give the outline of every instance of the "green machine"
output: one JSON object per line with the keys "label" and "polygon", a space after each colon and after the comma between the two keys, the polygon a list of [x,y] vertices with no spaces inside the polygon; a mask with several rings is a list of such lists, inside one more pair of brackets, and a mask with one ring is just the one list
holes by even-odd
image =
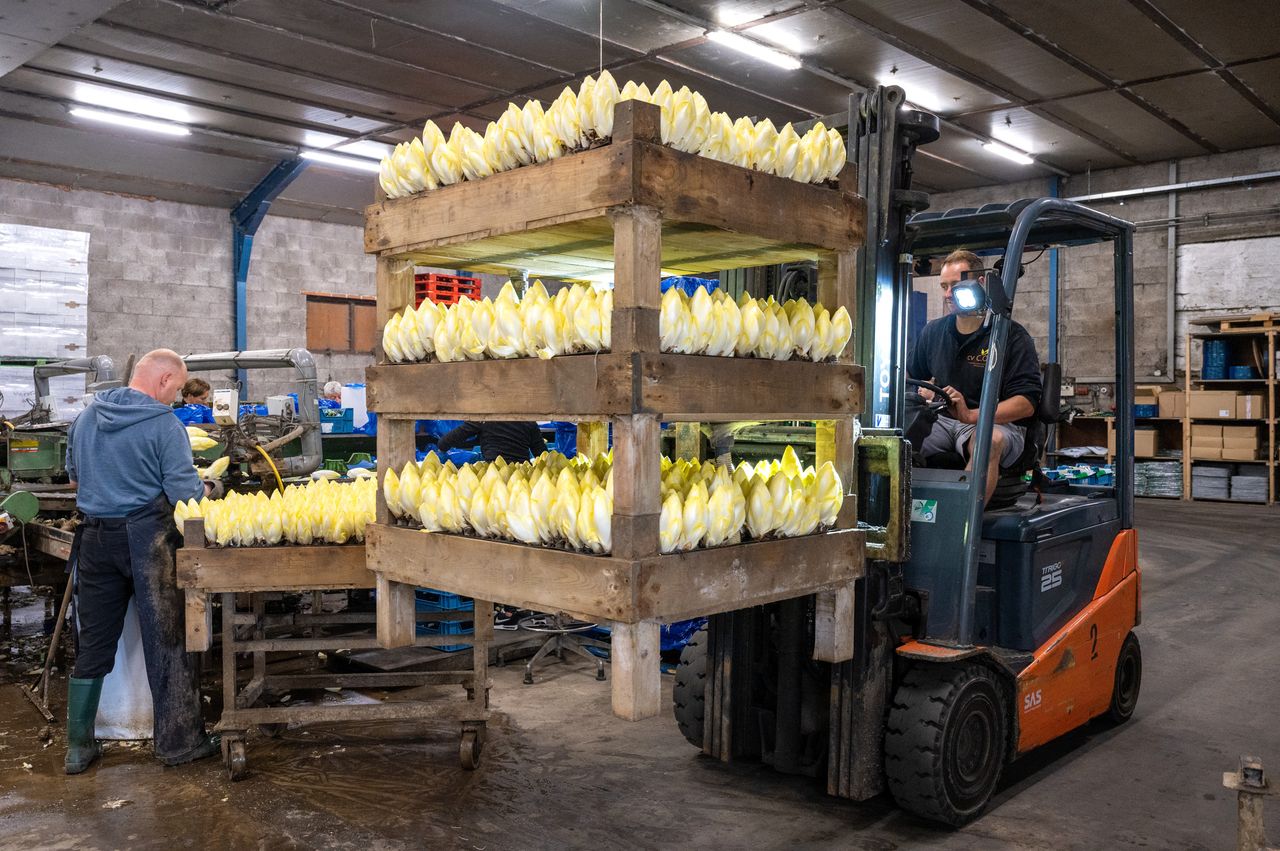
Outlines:
{"label": "green machine", "polygon": [[69,422],[55,420],[55,411],[50,391],[50,378],[63,375],[86,374],[93,376],[87,388],[91,394],[119,385],[112,360],[104,355],[90,358],[48,361],[33,366],[34,401],[31,409],[21,416],[0,422],[0,491],[8,491],[17,483],[55,485],[67,482],[65,460]]}

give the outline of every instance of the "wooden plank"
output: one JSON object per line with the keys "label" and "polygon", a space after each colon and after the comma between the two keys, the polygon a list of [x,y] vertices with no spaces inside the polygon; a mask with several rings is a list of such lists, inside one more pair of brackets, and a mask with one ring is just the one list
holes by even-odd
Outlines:
{"label": "wooden plank", "polygon": [[775,420],[818,419],[850,416],[862,410],[863,368],[850,364],[819,364],[803,361],[777,361],[748,358],[720,358],[701,355],[658,354],[638,353],[638,411],[659,414],[663,419],[720,422],[736,420]]}
{"label": "wooden plank", "polygon": [[[817,461],[819,465],[831,461],[840,476],[846,498],[836,525],[844,529],[856,524],[857,510],[857,496],[854,490],[856,448],[854,444],[853,422],[849,417],[817,422]],[[832,253],[822,258],[818,265],[818,300],[832,311],[842,306],[848,310],[856,331],[856,258],[853,251]],[[841,364],[853,364],[853,352],[857,350],[857,339],[851,339],[850,343],[838,357]],[[860,379],[858,389],[852,392],[855,397],[854,409],[861,413],[865,404],[865,387]]]}
{"label": "wooden plank", "polygon": [[378,574],[400,582],[546,612],[561,611],[591,620],[628,620],[632,609],[631,564],[599,556],[459,536],[421,532],[399,527],[377,525],[370,528],[366,541],[368,562]]}
{"label": "wooden plank", "polygon": [[414,586],[398,583],[378,573],[376,584],[377,641],[379,646],[388,649],[414,645],[416,629]]}
{"label": "wooden plank", "polygon": [[854,586],[851,582],[835,589],[818,592],[815,599],[814,645],[813,658],[818,661],[837,663],[853,659],[854,647]]}
{"label": "wooden plank", "polygon": [[636,624],[611,623],[611,654],[612,706],[614,714],[626,720],[636,721],[657,716],[662,710],[660,655],[660,628],[658,622],[647,621]]}
{"label": "wooden plank", "polygon": [[388,469],[394,469],[399,473],[407,463],[416,459],[416,449],[415,426],[413,421],[387,418],[378,423],[377,446],[377,475],[379,484],[376,495],[376,518],[379,523],[391,523],[391,515],[387,507],[382,486]]}
{"label": "wooden plank", "polygon": [[851,582],[865,574],[865,532],[849,529],[797,538],[772,540],[652,557],[640,562],[635,580],[636,604],[634,619],[657,619],[667,622],[757,606],[814,593]]}
{"label": "wooden plank", "polygon": [[214,593],[237,592],[362,589],[374,587],[374,576],[365,568],[365,549],[357,545],[323,546],[238,547],[182,547],[177,552],[177,586],[185,590]]}
{"label": "wooden plank", "polygon": [[377,313],[376,318],[377,337],[379,344],[382,330],[391,314],[401,312],[404,307],[414,303],[414,262],[386,257],[381,257],[377,259],[376,270]]}
{"label": "wooden plank", "polygon": [[565,415],[600,418],[630,412],[631,366],[629,357],[615,354],[583,355],[561,356],[547,360],[532,358],[446,363],[425,363],[373,366],[365,372],[370,407],[382,417],[398,415],[442,419],[563,419]]}
{"label": "wooden plank", "polygon": [[[657,208],[650,206],[615,207],[608,212],[613,228],[614,289],[614,305],[616,309],[660,309],[661,293],[658,285],[661,274],[662,238],[662,218]],[[615,346],[619,351],[638,350],[657,351],[659,341],[618,341],[615,335]]]}
{"label": "wooden plank", "polygon": [[642,415],[617,419],[614,424],[614,505],[612,522],[613,552],[620,559],[634,559],[659,554],[659,525],[661,508],[660,423],[656,417]]}
{"label": "wooden plank", "polygon": [[589,555],[563,550],[377,525],[369,527],[367,559],[371,570],[397,582],[511,604],[539,611],[562,611],[588,620],[633,623],[643,620],[672,621],[760,605],[840,586],[865,574],[865,534],[857,529],[637,559]]}
{"label": "wooden plank", "polygon": [[635,413],[651,414],[666,420],[717,422],[748,420],[824,419],[853,416],[863,408],[863,368],[857,365],[657,353],[619,353],[565,355],[545,360],[529,358],[448,363],[395,364],[370,367],[366,373],[370,408],[383,417],[510,420],[549,419],[595,420]]}
{"label": "wooden plank", "polygon": [[205,592],[188,589],[184,591],[185,603],[185,642],[187,652],[200,653],[209,650],[212,645],[212,611],[208,596]]}
{"label": "wooden plank", "polygon": [[477,181],[467,181],[414,196],[377,203],[366,208],[365,250],[369,253],[402,254],[421,248],[478,240],[485,237],[602,216],[609,207],[630,202],[631,150],[629,146],[608,145],[535,165],[514,169]]}
{"label": "wooden plank", "polygon": [[590,422],[579,423],[577,427],[576,444],[577,452],[591,459],[608,452],[608,434],[609,426],[607,422],[594,421]]}

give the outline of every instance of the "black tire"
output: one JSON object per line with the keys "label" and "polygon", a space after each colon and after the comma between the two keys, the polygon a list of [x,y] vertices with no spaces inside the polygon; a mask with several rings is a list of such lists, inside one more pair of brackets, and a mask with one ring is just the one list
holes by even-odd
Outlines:
{"label": "black tire", "polygon": [[703,626],[696,631],[682,650],[676,671],[673,692],[674,714],[681,732],[690,744],[702,750],[704,739],[704,727],[707,649],[708,641],[707,627]]}
{"label": "black tire", "polygon": [[1126,637],[1118,654],[1111,701],[1106,718],[1113,724],[1121,724],[1129,720],[1136,708],[1141,685],[1142,665],[1140,643],[1134,632],[1129,632]]}
{"label": "black tire", "polygon": [[1000,779],[1009,745],[1009,690],[989,669],[977,664],[948,665],[932,664],[910,669],[895,693],[889,714],[885,742],[885,763],[889,790],[900,807],[923,818],[960,827],[981,813]]}

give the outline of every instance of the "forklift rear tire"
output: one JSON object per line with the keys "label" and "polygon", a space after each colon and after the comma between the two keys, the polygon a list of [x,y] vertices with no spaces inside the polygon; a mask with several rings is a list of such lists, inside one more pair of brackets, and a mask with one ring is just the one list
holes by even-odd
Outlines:
{"label": "forklift rear tire", "polygon": [[1142,669],[1141,651],[1139,640],[1133,632],[1129,632],[1124,641],[1117,659],[1112,696],[1107,717],[1114,724],[1121,724],[1129,720],[1136,708],[1141,685]]}
{"label": "forklift rear tire", "polygon": [[706,668],[708,637],[707,627],[703,626],[696,631],[682,650],[676,671],[673,692],[674,714],[681,732],[689,743],[702,750],[704,741],[705,693],[706,683]]}
{"label": "forklift rear tire", "polygon": [[885,741],[885,766],[890,791],[900,807],[923,818],[955,826],[964,825],[983,811],[1001,776],[1008,748],[1009,700],[1006,687],[989,669],[977,664],[927,664],[910,669],[895,693],[888,719]]}

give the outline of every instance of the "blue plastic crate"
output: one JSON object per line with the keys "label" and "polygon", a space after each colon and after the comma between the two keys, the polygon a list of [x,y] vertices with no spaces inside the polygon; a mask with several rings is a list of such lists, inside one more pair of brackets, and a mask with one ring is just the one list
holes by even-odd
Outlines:
{"label": "blue plastic crate", "polygon": [[[449,636],[456,635],[461,636],[474,634],[474,619],[464,621],[444,621],[420,623],[416,624],[416,635],[442,635]],[[443,652],[454,652],[469,648],[471,644],[455,644],[439,646],[432,648]]]}
{"label": "blue plastic crate", "polygon": [[417,588],[415,592],[417,611],[451,611],[474,610],[474,602],[471,598],[431,589]]}
{"label": "blue plastic crate", "polygon": [[354,431],[352,409],[323,409],[319,411],[320,415],[321,429],[322,434],[350,434]]}
{"label": "blue plastic crate", "polygon": [[1134,414],[1135,418],[1150,418],[1157,417],[1159,413],[1158,405],[1148,404],[1134,404]]}
{"label": "blue plastic crate", "polygon": [[1223,339],[1211,339],[1205,341],[1204,345],[1201,375],[1201,380],[1221,380],[1227,377],[1228,340]]}

